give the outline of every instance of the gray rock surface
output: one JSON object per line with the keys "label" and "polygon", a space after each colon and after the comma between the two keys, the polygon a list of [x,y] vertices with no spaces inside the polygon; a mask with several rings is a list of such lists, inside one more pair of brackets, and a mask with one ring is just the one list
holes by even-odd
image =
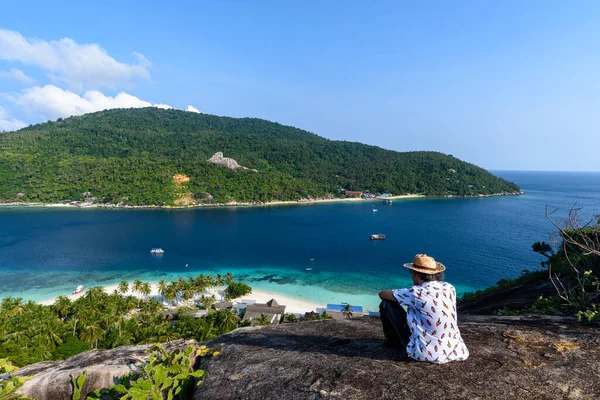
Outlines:
{"label": "gray rock surface", "polygon": [[469,360],[441,365],[403,361],[396,352],[382,346],[383,338],[379,320],[374,318],[334,321],[318,321],[238,330],[211,341],[211,346],[222,346],[222,355],[213,359],[202,359],[199,366],[210,374],[196,392],[194,399],[459,399],[600,399],[600,338],[598,327],[586,327],[555,318],[465,316],[459,326],[471,353]]}
{"label": "gray rock surface", "polygon": [[[39,400],[68,400],[72,398],[71,374],[78,376],[83,374],[84,370],[87,370],[86,382],[82,391],[82,400],[90,393],[97,389],[109,387],[119,382],[118,378],[133,371],[137,371],[140,366],[147,362],[146,350],[152,346],[124,346],[115,349],[107,350],[93,350],[78,354],[64,361],[54,362],[42,362],[21,368],[18,373],[19,376],[34,376],[33,380],[28,381],[21,390],[24,395]],[[193,341],[177,340],[162,346],[168,350],[181,349],[187,347],[187,343],[197,343]]]}
{"label": "gray rock surface", "polygon": [[220,165],[226,166],[228,168],[233,170],[242,167],[233,159],[228,157],[224,157],[223,153],[221,152],[217,152],[210,158],[206,161]]}

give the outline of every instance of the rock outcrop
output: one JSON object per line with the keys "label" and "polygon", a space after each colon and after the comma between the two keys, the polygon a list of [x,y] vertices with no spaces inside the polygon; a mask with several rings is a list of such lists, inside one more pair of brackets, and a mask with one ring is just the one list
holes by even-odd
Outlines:
{"label": "rock outcrop", "polygon": [[462,301],[458,303],[458,312],[471,314],[486,315],[492,314],[494,311],[501,310],[505,307],[512,310],[518,310],[530,307],[540,296],[548,297],[556,295],[556,289],[550,280],[542,280],[537,282],[518,285],[497,291],[493,293],[483,295],[471,300]]}
{"label": "rock outcrop", "polygon": [[232,158],[226,157],[225,158],[222,152],[217,152],[210,158],[206,161],[216,164],[225,166],[230,169],[234,170],[239,168],[243,168]]}
{"label": "rock outcrop", "polygon": [[[209,373],[203,384],[195,390],[194,399],[424,399],[596,399],[600,397],[600,343],[599,326],[585,326],[568,319],[529,316],[505,317],[461,315],[460,329],[471,354],[469,360],[441,365],[406,361],[393,350],[384,347],[379,319],[368,317],[346,320],[315,321],[264,327],[239,329],[207,343],[211,347],[222,346],[222,354],[215,358],[202,358],[199,367]],[[34,375],[35,379],[27,383],[25,393],[41,400],[70,399],[69,375],[88,371],[87,391],[113,384],[115,377],[136,369],[145,359],[146,346],[130,346],[111,350],[86,352],[62,362],[40,363],[21,369],[18,375]],[[170,343],[169,348],[185,346],[182,341]]]}
{"label": "rock outcrop", "polygon": [[374,318],[334,321],[317,321],[266,327],[261,329],[240,329],[211,341],[212,346],[222,345],[222,355],[215,359],[201,359],[200,367],[210,375],[197,390],[194,399],[427,399],[597,399],[600,394],[600,338],[598,328],[585,327],[550,318],[500,317],[474,317],[463,318],[460,328],[471,353],[469,360],[441,365],[403,361],[394,351],[382,346],[383,340],[379,320]]}
{"label": "rock outcrop", "polygon": [[[118,378],[131,372],[138,371],[140,366],[147,362],[147,355],[146,350],[152,346],[144,345],[142,346],[125,346],[109,350],[91,350],[72,357],[64,361],[52,362],[42,362],[21,368],[18,373],[19,376],[33,376],[34,378],[26,383],[20,392],[27,397],[37,400],[67,400],[72,398],[71,374],[78,376],[87,370],[86,382],[82,391],[82,400],[90,393],[97,389],[109,387],[118,383]],[[193,341],[177,340],[163,345],[164,348],[170,351],[177,349],[185,349],[188,344],[197,343]]]}

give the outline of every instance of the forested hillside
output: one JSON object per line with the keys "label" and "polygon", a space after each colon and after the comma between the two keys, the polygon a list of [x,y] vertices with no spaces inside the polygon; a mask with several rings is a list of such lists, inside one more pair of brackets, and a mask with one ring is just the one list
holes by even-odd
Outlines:
{"label": "forested hillside", "polygon": [[[147,108],[111,110],[39,124],[14,132],[0,133],[0,201],[56,202],[94,198],[97,203],[140,205],[160,205],[179,204],[176,200],[186,196],[190,202],[252,202],[276,200],[293,200],[309,197],[342,196],[340,189],[395,193],[419,193],[427,195],[472,195],[519,191],[518,187],[476,166],[437,152],[395,152],[364,144],[329,140],[299,129],[259,119],[249,118],[231,118],[173,110]],[[250,169],[231,170],[205,161],[218,151]],[[179,173],[190,179],[180,184],[172,178]]]}

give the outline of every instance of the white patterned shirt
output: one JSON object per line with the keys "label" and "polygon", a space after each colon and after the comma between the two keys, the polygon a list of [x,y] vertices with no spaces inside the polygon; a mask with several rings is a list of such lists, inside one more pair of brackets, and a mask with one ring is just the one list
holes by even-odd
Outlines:
{"label": "white patterned shirt", "polygon": [[456,360],[464,360],[468,358],[469,352],[461,337],[457,324],[456,297],[456,289],[450,284],[445,282],[433,281],[403,289],[398,289],[391,291],[399,304],[407,307],[407,318],[411,333],[407,351],[409,356],[418,361],[426,361],[440,364]]}

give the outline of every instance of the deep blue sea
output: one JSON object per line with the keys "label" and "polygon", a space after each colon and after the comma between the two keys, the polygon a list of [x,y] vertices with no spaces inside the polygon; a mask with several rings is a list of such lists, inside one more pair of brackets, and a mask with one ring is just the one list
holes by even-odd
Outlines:
{"label": "deep blue sea", "polygon": [[[428,253],[447,266],[446,278],[461,292],[484,288],[503,278],[518,276],[524,269],[537,270],[543,258],[531,251],[532,242],[552,239],[555,230],[545,216],[546,206],[558,210],[553,216],[560,221],[574,204],[585,208],[579,213],[583,222],[600,212],[600,173],[533,172],[496,171],[494,173],[518,184],[526,195],[475,199],[416,199],[396,200],[391,206],[370,202],[239,208],[211,208],[184,210],[124,210],[35,207],[0,207],[0,296],[19,296],[27,299],[40,300],[71,292],[79,283],[86,286],[115,284],[122,280],[156,281],[203,273],[223,273],[229,271],[254,287],[322,303],[346,301],[375,309],[378,290],[409,285],[409,272],[400,265],[412,261],[414,253]],[[372,242],[368,239],[371,233],[386,233],[388,240]],[[162,247],[166,253],[155,257],[149,253],[151,247]]]}

